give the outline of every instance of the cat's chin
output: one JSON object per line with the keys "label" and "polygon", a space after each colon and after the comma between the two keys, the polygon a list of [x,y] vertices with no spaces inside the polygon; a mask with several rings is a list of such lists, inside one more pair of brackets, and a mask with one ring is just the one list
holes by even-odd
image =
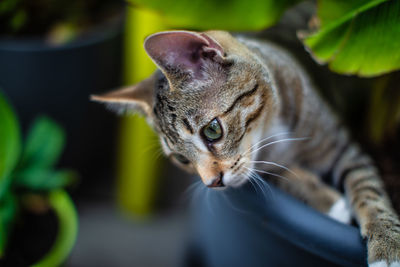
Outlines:
{"label": "cat's chin", "polygon": [[246,183],[247,183],[248,179],[242,178],[238,179],[233,179],[229,181],[224,181],[226,185],[225,188],[227,187],[236,188],[240,187]]}
{"label": "cat's chin", "polygon": [[236,188],[240,187],[246,183],[247,183],[248,180],[243,178],[242,179],[238,179],[230,180],[226,182],[224,180],[224,183],[225,185],[221,187],[210,187],[210,189],[218,191],[222,191],[227,189],[230,188]]}

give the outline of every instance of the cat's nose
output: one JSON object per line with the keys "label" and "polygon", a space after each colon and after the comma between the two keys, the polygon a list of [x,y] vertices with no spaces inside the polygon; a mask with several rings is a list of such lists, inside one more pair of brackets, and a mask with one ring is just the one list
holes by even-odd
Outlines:
{"label": "cat's nose", "polygon": [[223,172],[220,172],[219,176],[210,182],[212,183],[206,186],[210,188],[217,187],[223,187],[225,186],[223,182]]}

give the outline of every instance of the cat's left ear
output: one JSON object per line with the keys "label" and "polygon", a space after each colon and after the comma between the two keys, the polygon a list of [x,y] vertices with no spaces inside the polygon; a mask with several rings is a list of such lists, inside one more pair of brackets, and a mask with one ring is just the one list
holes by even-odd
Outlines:
{"label": "cat's left ear", "polygon": [[127,111],[135,111],[140,113],[146,116],[150,116],[153,103],[153,95],[155,83],[156,79],[154,74],[152,76],[135,85],[112,91],[102,95],[92,95],[90,100],[101,102],[106,104],[112,109],[119,113],[123,113]]}
{"label": "cat's left ear", "polygon": [[167,77],[178,72],[182,72],[190,75],[196,79],[202,79],[202,70],[206,69],[208,64],[219,64],[223,63],[225,59],[224,50],[220,44],[216,40],[204,33],[200,33],[187,31],[169,31],[165,32],[162,32],[151,35],[145,40],[144,47],[146,51],[153,61],[157,64]]}

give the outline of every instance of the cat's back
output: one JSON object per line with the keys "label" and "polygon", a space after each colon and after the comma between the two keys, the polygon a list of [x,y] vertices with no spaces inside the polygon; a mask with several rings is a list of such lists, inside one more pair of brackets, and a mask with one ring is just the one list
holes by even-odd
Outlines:
{"label": "cat's back", "polygon": [[[281,111],[280,118],[287,127],[288,131],[293,133],[293,137],[309,137],[310,141],[292,144],[290,154],[295,155],[296,150],[301,157],[302,164],[303,164],[319,172],[325,172],[330,166],[338,149],[330,147],[329,144],[334,142],[338,144],[337,148],[348,142],[348,134],[346,129],[339,127],[340,121],[331,109],[320,96],[310,76],[303,66],[288,51],[274,43],[267,40],[254,38],[245,36],[237,36],[238,40],[249,48],[253,53],[257,55],[267,69],[270,74],[271,83],[276,87],[281,99]],[[331,149],[322,156],[319,152],[326,149]]]}
{"label": "cat's back", "polygon": [[313,87],[311,80],[304,68],[291,53],[284,48],[273,42],[263,38],[259,38],[243,35],[236,35],[237,40],[243,44],[259,57],[262,62],[268,69],[272,75],[273,79],[277,77],[285,77],[286,80],[295,79],[301,79],[301,82],[308,88],[304,88],[307,90]]}

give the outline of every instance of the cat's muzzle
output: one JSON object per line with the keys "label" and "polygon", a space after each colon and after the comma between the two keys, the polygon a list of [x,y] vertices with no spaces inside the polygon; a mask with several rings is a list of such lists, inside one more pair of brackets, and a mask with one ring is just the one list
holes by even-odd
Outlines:
{"label": "cat's muzzle", "polygon": [[211,183],[212,184],[207,185],[207,187],[212,188],[219,187],[223,187],[226,185],[223,182],[223,172],[220,172],[219,177],[215,178]]}

